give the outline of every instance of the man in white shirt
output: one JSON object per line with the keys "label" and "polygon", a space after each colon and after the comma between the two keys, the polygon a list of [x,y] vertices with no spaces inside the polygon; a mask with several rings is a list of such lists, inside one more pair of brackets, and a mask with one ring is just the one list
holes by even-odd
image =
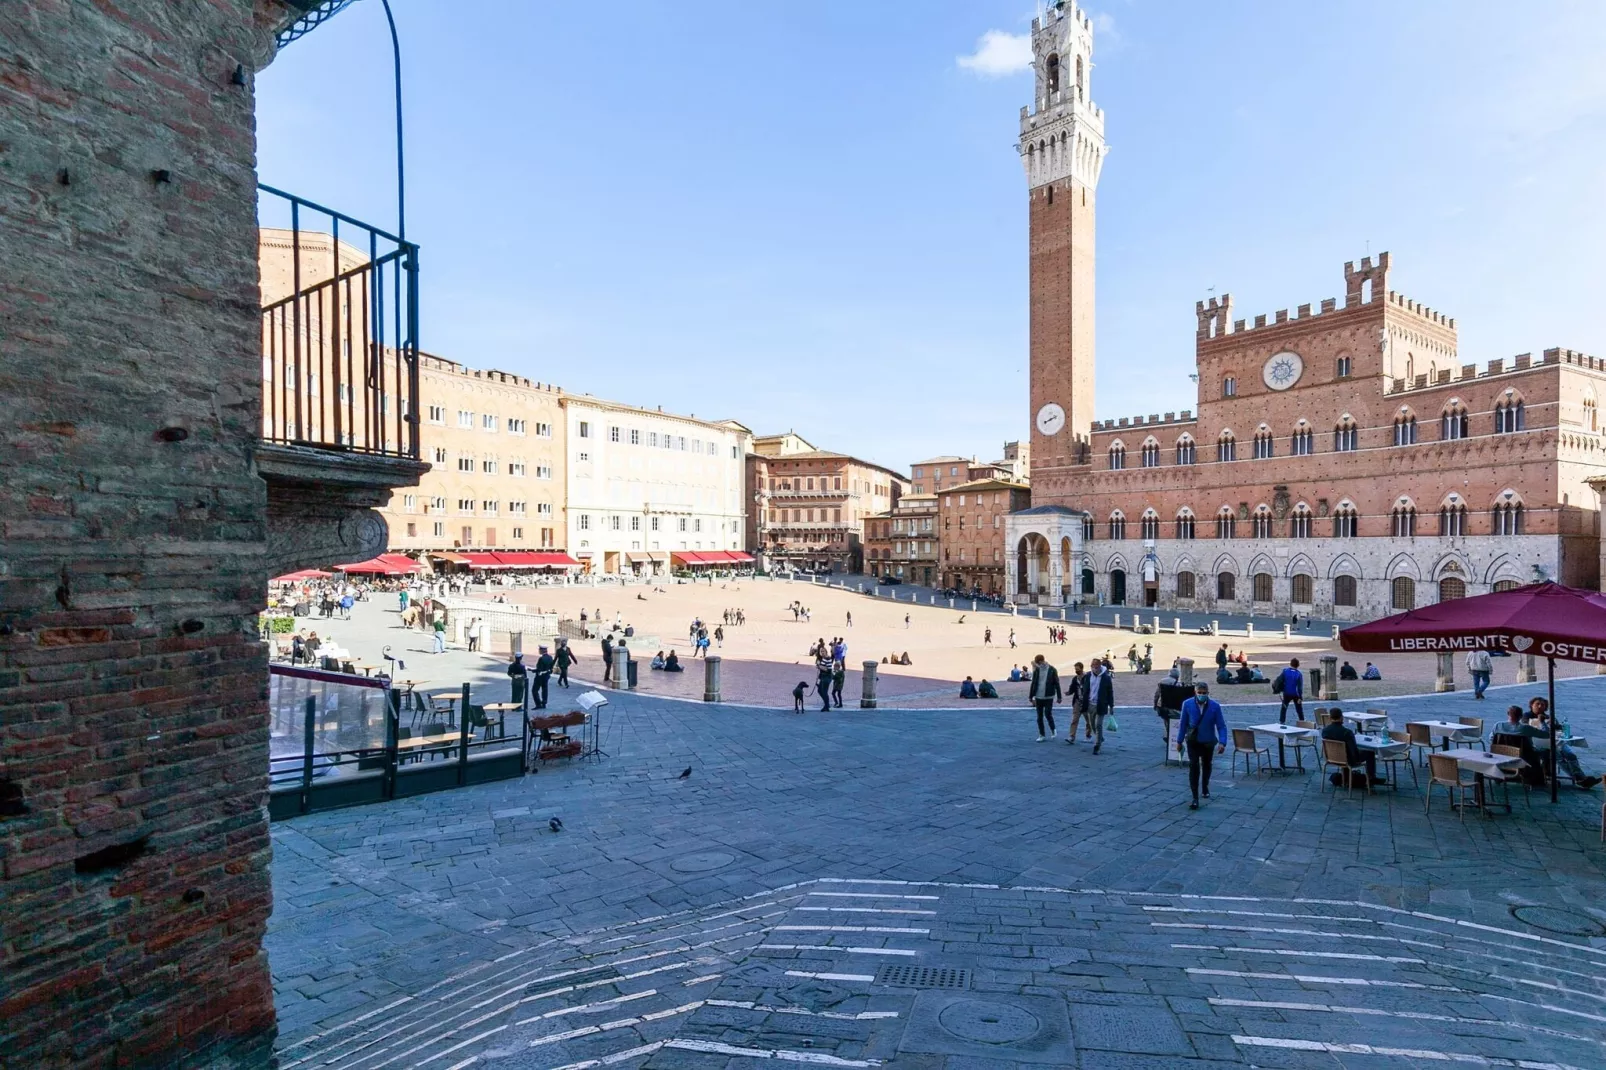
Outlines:
{"label": "man in white shirt", "polygon": [[1466,659],[1467,666],[1471,674],[1474,688],[1474,699],[1483,700],[1485,691],[1490,683],[1492,671],[1492,659],[1487,650],[1479,648],[1468,652]]}

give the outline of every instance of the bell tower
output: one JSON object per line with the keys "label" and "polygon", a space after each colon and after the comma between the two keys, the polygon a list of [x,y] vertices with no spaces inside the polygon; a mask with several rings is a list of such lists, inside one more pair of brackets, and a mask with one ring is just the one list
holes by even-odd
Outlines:
{"label": "bell tower", "polygon": [[1069,492],[1066,467],[1083,462],[1094,413],[1094,249],[1095,192],[1105,153],[1103,112],[1092,104],[1090,90],[1092,39],[1091,18],[1071,0],[1054,1],[1032,24],[1034,102],[1020,111],[1020,151],[1029,187],[1030,392],[1034,486],[1044,493],[1043,502],[1063,501]]}

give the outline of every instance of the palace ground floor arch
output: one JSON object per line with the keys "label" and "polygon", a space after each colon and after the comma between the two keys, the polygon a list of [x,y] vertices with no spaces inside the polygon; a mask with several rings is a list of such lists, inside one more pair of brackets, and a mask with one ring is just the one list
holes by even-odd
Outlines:
{"label": "palace ground floor arch", "polygon": [[1082,547],[1085,513],[1062,506],[1039,506],[1009,514],[1005,519],[1006,597],[1019,604],[1059,606],[1086,599],[1080,593],[1085,570],[1091,571],[1092,563],[1085,560]]}

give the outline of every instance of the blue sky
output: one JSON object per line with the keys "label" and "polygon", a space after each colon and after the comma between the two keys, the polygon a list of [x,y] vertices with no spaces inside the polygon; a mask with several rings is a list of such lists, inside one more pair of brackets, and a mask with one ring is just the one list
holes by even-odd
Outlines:
{"label": "blue sky", "polygon": [[[763,433],[793,428],[816,443],[899,468],[939,452],[997,456],[1002,441],[1027,434],[1025,188],[1013,142],[1032,83],[1017,62],[1034,5],[1006,0],[823,0],[795,5],[717,0],[615,4],[510,0],[393,0],[405,59],[409,236],[422,245],[424,347],[473,366],[508,369],[579,392],[743,422]],[[1343,5],[1234,0],[1205,4],[1113,0],[1088,6],[1098,21],[1091,86],[1111,146],[1098,191],[1097,408],[1100,418],[1192,407],[1193,301],[1228,290],[1243,318],[1342,294],[1342,262],[1387,248],[1394,254],[1393,288],[1457,317],[1465,363],[1561,345],[1605,354],[1602,194],[1606,171],[1606,4],[1553,0],[1525,5],[1467,0],[1351,0]],[[379,2],[363,0],[285,50],[258,79],[259,170],[264,181],[381,225],[396,217],[389,43]]]}

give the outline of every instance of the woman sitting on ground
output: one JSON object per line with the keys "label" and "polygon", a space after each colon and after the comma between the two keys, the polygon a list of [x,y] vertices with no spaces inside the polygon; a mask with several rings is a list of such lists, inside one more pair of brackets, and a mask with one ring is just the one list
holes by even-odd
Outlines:
{"label": "woman sitting on ground", "polygon": [[664,670],[668,672],[682,672],[683,668],[679,661],[675,651],[671,650],[668,655],[664,665]]}
{"label": "woman sitting on ground", "polygon": [[999,695],[994,685],[984,678],[979,687],[979,697],[983,699],[997,699]]}
{"label": "woman sitting on ground", "polygon": [[664,653],[661,649],[651,661],[650,666],[651,670],[663,670],[666,664]]}
{"label": "woman sitting on ground", "polygon": [[967,676],[965,680],[961,685],[959,697],[962,699],[974,699],[978,698],[978,691],[971,677]]}

